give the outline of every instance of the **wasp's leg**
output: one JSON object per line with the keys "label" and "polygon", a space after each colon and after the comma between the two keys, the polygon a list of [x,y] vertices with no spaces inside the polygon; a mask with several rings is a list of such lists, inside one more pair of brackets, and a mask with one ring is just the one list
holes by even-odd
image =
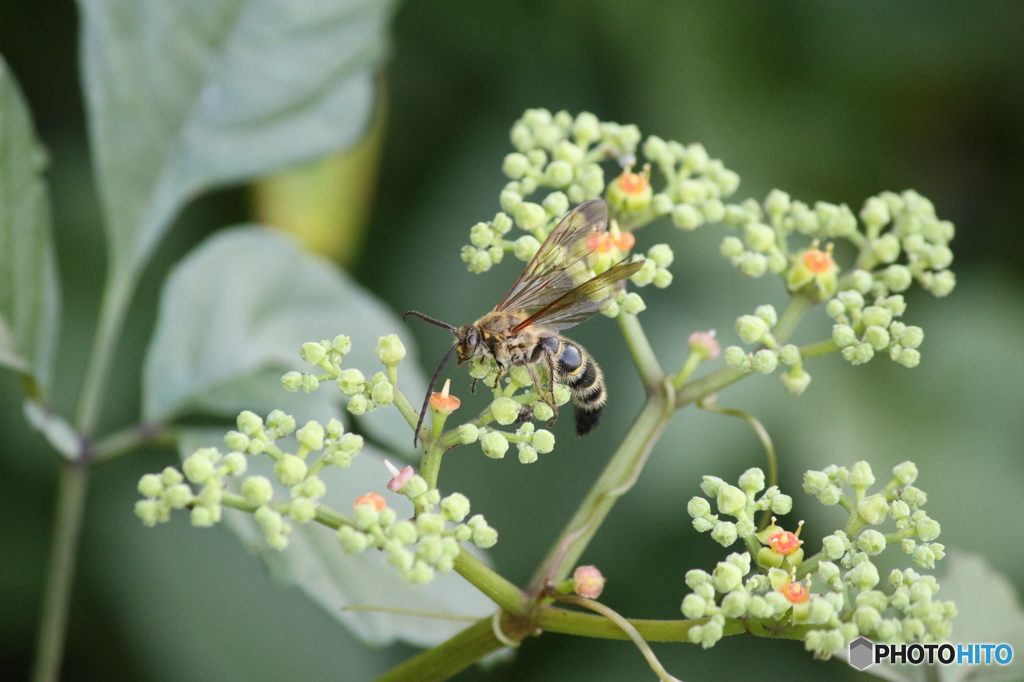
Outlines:
{"label": "wasp's leg", "polygon": [[471,384],[471,393],[475,393],[475,388],[478,380],[477,378],[473,378]]}
{"label": "wasp's leg", "polygon": [[541,384],[536,376],[533,365],[528,365],[530,372],[531,378],[534,382],[537,391],[540,395],[542,400],[552,409],[553,413],[552,419],[548,422],[548,426],[553,425],[557,419],[559,411],[556,399],[554,394],[555,382],[555,362],[554,354],[546,351],[543,357],[548,380],[545,394],[545,389],[541,388]]}

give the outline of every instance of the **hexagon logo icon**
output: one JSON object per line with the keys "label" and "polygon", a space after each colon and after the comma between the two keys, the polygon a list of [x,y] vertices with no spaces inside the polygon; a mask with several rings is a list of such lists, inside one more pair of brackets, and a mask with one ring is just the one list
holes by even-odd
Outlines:
{"label": "hexagon logo icon", "polygon": [[850,642],[849,647],[849,663],[858,670],[863,670],[874,664],[873,655],[874,645],[870,640],[862,636]]}

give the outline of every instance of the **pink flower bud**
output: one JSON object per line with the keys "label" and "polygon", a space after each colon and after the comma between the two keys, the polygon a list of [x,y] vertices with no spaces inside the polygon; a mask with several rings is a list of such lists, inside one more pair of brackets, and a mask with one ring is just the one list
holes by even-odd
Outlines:
{"label": "pink flower bud", "polygon": [[593,599],[599,597],[602,592],[606,580],[596,566],[590,565],[586,566],[580,566],[576,568],[573,575],[575,593],[582,597]]}

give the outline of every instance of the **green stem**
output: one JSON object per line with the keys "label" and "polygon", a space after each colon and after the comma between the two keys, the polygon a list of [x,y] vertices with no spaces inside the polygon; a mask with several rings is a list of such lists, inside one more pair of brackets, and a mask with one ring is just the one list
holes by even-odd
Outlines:
{"label": "green stem", "polygon": [[[48,570],[40,624],[34,682],[47,682],[58,678],[61,663],[78,545],[86,501],[92,450],[87,446],[79,461],[72,464],[62,460],[57,495],[57,521]],[[98,320],[76,416],[76,428],[83,442],[87,442],[95,427],[99,415],[107,377],[137,278],[134,270],[110,270],[107,277]]]}
{"label": "green stem", "polygon": [[636,365],[642,380],[649,394],[655,393],[659,391],[664,376],[656,357],[643,329],[636,315],[621,313],[617,318],[628,347]]}
{"label": "green stem", "polygon": [[691,351],[688,355],[683,366],[678,373],[673,379],[673,385],[676,390],[680,390],[699,365],[705,358],[704,354]]}
{"label": "green stem", "polygon": [[95,442],[92,448],[92,455],[91,462],[96,464],[110,460],[134,450],[146,444],[155,443],[166,445],[172,445],[177,442],[178,436],[176,430],[166,429],[160,424],[149,422],[143,422],[114,432]]}
{"label": "green stem", "polygon": [[56,523],[51,551],[36,653],[36,659],[33,682],[51,682],[58,679],[61,665],[76,559],[77,548],[87,496],[89,469],[88,463],[84,461],[71,462],[61,459],[57,495]]}
{"label": "green stem", "polygon": [[505,646],[495,635],[493,619],[489,617],[477,622],[441,644],[419,654],[379,677],[375,682],[439,682],[449,679],[487,655]]}
{"label": "green stem", "polygon": [[633,642],[647,661],[650,667],[662,682],[681,682],[676,678],[668,673],[657,658],[646,641],[633,625],[626,619],[606,605],[593,600],[570,595],[557,596],[558,600],[587,608],[602,615],[622,630]]}
{"label": "green stem", "polygon": [[769,470],[768,481],[768,487],[778,485],[778,465],[774,446],[770,436],[766,429],[760,421],[752,415],[737,409],[721,407],[709,402],[698,403],[700,408],[706,411],[727,416],[737,417],[747,422],[752,428],[760,441],[765,452]]}
{"label": "green stem", "polygon": [[808,359],[818,357],[838,351],[840,348],[833,340],[830,339],[807,345],[800,348],[800,354],[802,359]]}
{"label": "green stem", "polygon": [[125,317],[128,311],[137,278],[133,271],[112,271],[107,279],[89,361],[76,415],[76,426],[82,436],[88,438],[95,427],[101,406],[104,388]]}
{"label": "green stem", "polygon": [[421,459],[419,474],[425,479],[428,485],[428,489],[436,488],[442,457],[444,453],[444,448],[440,447],[436,440],[433,440],[425,446],[424,453]]}
{"label": "green stem", "polygon": [[813,301],[806,296],[798,294],[793,294],[786,309],[772,330],[772,335],[779,344],[784,344],[799,325],[813,303]]}
{"label": "green stem", "polygon": [[456,557],[454,565],[455,570],[503,609],[511,613],[523,613],[527,608],[527,602],[525,596],[519,588],[483,563],[464,549]]}
{"label": "green stem", "polygon": [[546,586],[564,580],[619,497],[626,493],[637,479],[654,445],[667,425],[675,409],[670,381],[666,381],[661,391],[651,394],[625,437],[571,520],[533,577],[528,589],[528,594],[539,595]]}

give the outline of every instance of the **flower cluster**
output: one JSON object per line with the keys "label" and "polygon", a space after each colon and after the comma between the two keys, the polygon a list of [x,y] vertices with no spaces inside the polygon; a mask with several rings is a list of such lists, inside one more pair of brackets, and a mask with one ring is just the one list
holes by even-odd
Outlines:
{"label": "flower cluster", "polygon": [[[347,468],[363,446],[362,436],[345,432],[340,420],[332,419],[325,426],[311,420],[298,429],[294,417],[275,409],[264,420],[251,411],[243,411],[237,418],[237,429],[227,433],[223,440],[229,452],[225,454],[215,447],[200,448],[184,460],[180,471],[170,466],[160,474],[146,474],[140,481],[138,490],[146,499],[136,502],[135,513],[149,526],[168,521],[172,509],[190,508],[193,526],[208,527],[220,522],[224,505],[252,512],[271,547],[282,549],[287,546],[291,526],[285,521],[285,517],[296,523],[305,523],[316,518],[320,498],[326,494],[326,486],[318,475],[325,466]],[[274,474],[277,482],[290,490],[290,502],[273,503],[274,485],[264,476],[249,476],[240,481],[228,481],[244,474],[248,468],[247,456],[265,454],[274,460]],[[293,452],[284,451],[277,442],[294,434],[297,447]],[[195,493],[185,480],[200,489]],[[319,453],[309,464],[310,454]]]}
{"label": "flower cluster", "polygon": [[[555,440],[553,434],[548,429],[537,429],[530,420],[549,421],[554,418],[554,412],[535,388],[528,369],[523,366],[513,368],[506,376],[504,387],[500,383],[497,367],[493,359],[479,356],[470,361],[470,373],[473,378],[492,388],[494,398],[490,405],[478,419],[458,427],[459,442],[466,444],[479,441],[485,456],[496,459],[503,458],[512,443],[517,447],[519,460],[523,463],[534,463],[539,455],[553,451]],[[571,399],[570,390],[564,385],[556,384],[554,390],[555,404],[561,407]],[[490,425],[493,421],[504,427],[523,421],[514,432],[500,430]]]}
{"label": "flower cluster", "polygon": [[[804,636],[805,648],[826,659],[861,635],[885,643],[936,642],[948,637],[956,610],[954,603],[934,600],[940,586],[933,576],[920,574],[913,569],[893,570],[888,577],[890,592],[879,589],[881,578],[872,558],[892,544],[900,544],[919,566],[931,568],[944,554],[942,546],[935,542],[940,526],[919,509],[927,497],[912,485],[918,471],[910,461],[897,466],[885,491],[869,496],[865,493],[875,480],[868,464],[860,461],[850,468],[833,467],[821,472],[807,472],[804,489],[827,505],[840,504],[851,513],[847,527],[824,538],[821,551],[806,560],[799,534],[783,530],[774,522],[759,534],[753,531],[749,512],[767,505],[753,503],[760,472],[752,469],[741,476],[739,489],[713,477],[705,477],[704,493],[717,497],[719,512],[737,517],[736,529],[721,527],[705,498],[693,497],[688,508],[698,531],[712,529],[712,535],[726,547],[738,536],[748,538],[748,552],[731,554],[710,573],[697,569],[686,573],[686,585],[692,590],[681,603],[686,618],[707,620],[689,629],[689,640],[708,648],[722,637],[727,619],[754,618],[783,625],[795,624],[812,626]],[[896,521],[896,533],[884,534],[871,526],[881,524],[889,515]],[[816,571],[821,593],[812,593],[812,574]],[[844,483],[855,491],[852,500],[841,492]]]}
{"label": "flower cluster", "polygon": [[811,380],[810,375],[804,370],[800,348],[792,344],[779,344],[772,333],[773,328],[778,324],[778,314],[772,305],[757,306],[754,315],[744,315],[737,318],[735,327],[737,334],[745,344],[763,346],[748,353],[738,346],[727,347],[724,352],[725,361],[729,366],[760,373],[767,374],[773,373],[780,363],[790,368],[781,375],[782,383],[791,394],[800,395],[805,391]]}
{"label": "flower cluster", "polygon": [[874,357],[875,352],[888,352],[891,359],[909,368],[917,366],[920,361],[920,353],[917,349],[923,341],[923,330],[917,326],[909,326],[896,319],[907,309],[903,295],[877,296],[873,305],[867,305],[861,292],[856,289],[840,291],[826,306],[826,311],[837,322],[833,327],[832,339],[842,350],[842,356],[854,365],[866,363]]}
{"label": "flower cluster", "polygon": [[[792,498],[780,492],[776,485],[765,489],[765,476],[760,468],[750,468],[740,476],[738,488],[717,477],[705,476],[701,485],[702,490],[709,498],[715,498],[718,514],[735,518],[736,522],[720,520],[719,515],[712,514],[710,503],[704,497],[694,496],[687,505],[687,511],[693,519],[693,526],[699,532],[710,531],[711,537],[725,547],[732,545],[738,538],[745,539],[752,537],[756,533],[755,516],[757,512],[770,510],[773,514],[786,515],[792,508]],[[756,494],[763,491],[759,498]]]}
{"label": "flower cluster", "polygon": [[[564,110],[554,114],[544,109],[530,109],[511,128],[511,142],[516,151],[506,155],[501,169],[509,179],[498,199],[502,210],[490,221],[477,223],[470,230],[470,243],[462,248],[462,257],[471,272],[486,272],[509,251],[525,262],[534,256],[549,233],[571,207],[604,194],[612,217],[607,233],[592,246],[595,256],[591,265],[591,277],[630,255],[635,243],[634,230],[660,216],[671,216],[677,226],[691,230],[707,221],[718,222],[726,215],[722,199],[737,191],[739,176],[711,157],[699,143],[687,146],[651,135],[642,145],[643,154],[649,161],[639,173],[633,170],[642,135],[636,126],[600,121],[588,111],[573,116]],[[645,266],[631,278],[635,285],[665,288],[671,284],[672,249],[666,244],[657,244],[648,251]],[[621,292],[602,312],[613,318],[621,311],[635,314],[646,308],[639,294]],[[616,160],[622,171],[607,183],[602,161]],[[664,180],[661,191],[655,192],[651,183],[652,163]],[[551,189],[539,202],[529,200],[541,187]],[[514,226],[527,234],[517,237],[509,236]],[[632,254],[633,260],[641,260],[640,254]]]}
{"label": "flower cluster", "polygon": [[285,389],[292,392],[298,391],[311,392],[316,391],[322,381],[335,381],[340,391],[349,398],[347,408],[352,415],[361,415],[378,407],[390,405],[394,400],[397,377],[397,366],[406,355],[406,349],[396,334],[381,337],[376,350],[378,358],[385,365],[387,372],[377,372],[370,380],[357,368],[340,368],[344,357],[351,349],[351,340],[347,336],[339,335],[332,341],[308,342],[303,344],[300,354],[306,364],[325,371],[315,374],[290,371],[282,376],[282,384]]}
{"label": "flower cluster", "polygon": [[[497,531],[488,525],[483,516],[478,514],[465,521],[470,511],[470,501],[460,493],[454,493],[442,499],[437,489],[430,489],[425,479],[413,473],[412,467],[408,467],[393,478],[388,488],[409,498],[417,509],[415,519],[399,519],[397,512],[386,504],[385,498],[377,493],[369,493],[356,499],[353,506],[355,513],[350,523],[341,524],[337,535],[343,550],[348,554],[360,553],[372,548],[381,550],[389,562],[398,569],[404,580],[413,584],[423,584],[431,581],[437,572],[450,572],[461,549],[460,542],[468,541],[482,548],[492,547],[497,541]],[[448,521],[456,525],[447,527]]]}

